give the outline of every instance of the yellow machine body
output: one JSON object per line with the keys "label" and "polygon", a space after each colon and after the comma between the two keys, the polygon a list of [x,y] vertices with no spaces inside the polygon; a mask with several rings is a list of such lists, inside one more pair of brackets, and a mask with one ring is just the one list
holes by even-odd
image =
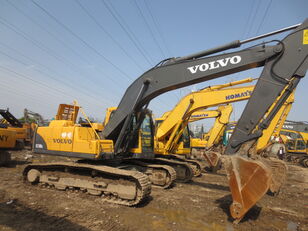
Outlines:
{"label": "yellow machine body", "polygon": [[8,128],[0,128],[0,149],[13,149],[15,147],[16,143],[16,138],[17,136],[16,131],[7,129]]}
{"label": "yellow machine body", "polygon": [[28,133],[28,128],[26,127],[19,128],[15,127],[9,127],[6,129],[13,131],[17,132],[16,133],[16,139],[28,141],[30,140],[29,131]]}
{"label": "yellow machine body", "polygon": [[[107,153],[111,153],[114,151],[113,146],[113,141],[100,139],[97,135],[95,128],[100,127],[95,125],[95,123],[93,127],[83,127],[75,122],[77,114],[79,108],[75,106],[62,104],[59,107],[58,113],[56,117],[62,120],[54,120],[50,122],[49,126],[45,127],[38,127],[35,136],[34,148],[34,152],[41,153],[60,155],[91,159],[96,159],[100,158],[103,154]],[[61,118],[67,118],[65,120]]]}

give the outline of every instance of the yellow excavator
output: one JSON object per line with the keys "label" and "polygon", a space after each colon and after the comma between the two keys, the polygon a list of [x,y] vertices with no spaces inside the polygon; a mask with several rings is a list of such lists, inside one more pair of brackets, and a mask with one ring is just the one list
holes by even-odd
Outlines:
{"label": "yellow excavator", "polygon": [[[215,110],[203,110],[194,112],[190,117],[188,122],[190,123],[209,118],[216,118],[215,120],[215,124],[225,124],[224,120],[229,121],[229,117],[232,111],[232,106],[233,105],[230,104],[226,105],[221,105]],[[189,148],[191,149],[191,152],[198,152],[198,150],[204,150],[208,142],[213,135],[212,129],[207,133],[201,134],[201,138],[190,137],[190,144]],[[156,126],[160,125],[167,117],[169,115],[170,111],[163,113],[162,117],[158,118],[155,119]],[[177,152],[179,154],[180,150],[184,150],[181,153],[187,153],[190,151],[190,150],[186,149],[186,151],[183,146],[183,142],[181,140],[178,145]],[[215,145],[218,139],[219,138],[214,138],[214,143]],[[186,129],[184,129],[184,138],[186,138]]]}
{"label": "yellow excavator", "polygon": [[[204,109],[230,103],[249,99],[252,92],[253,92],[254,86],[230,87],[254,81],[251,77],[243,80],[233,82],[221,85],[212,86],[189,94],[182,98],[173,109],[161,118],[156,119],[157,126],[156,133],[156,137],[157,141],[156,146],[156,153],[168,155],[172,153],[183,154],[190,154],[190,145],[186,145],[187,149],[186,150],[178,146],[183,144],[179,141],[189,122],[192,115],[197,112]],[[230,115],[230,107],[227,107],[229,113]],[[213,142],[211,139],[211,145]]]}
{"label": "yellow excavator", "polygon": [[[191,133],[187,125],[176,134],[181,137],[180,138],[177,143],[176,148],[177,146],[175,153],[172,153],[161,155],[162,150],[161,147],[163,144],[159,142],[155,139],[154,145],[155,149],[154,150],[157,157],[161,157],[180,161],[189,164],[193,171],[194,176],[201,176],[203,167],[204,168],[203,164],[199,160],[204,160],[203,154],[206,144],[209,139],[206,136],[206,139],[194,138]],[[233,106],[229,105],[220,105],[217,110],[206,110],[194,112],[190,118],[188,123],[197,121],[202,119],[216,117],[222,118],[225,117],[229,110]],[[156,128],[165,120],[166,120],[170,112],[170,111],[164,113],[162,117],[155,119]],[[225,119],[220,120],[216,119],[216,123],[220,123]],[[201,157],[201,152],[203,157],[197,158],[199,153]],[[199,152],[193,150],[200,150]],[[177,170],[177,172],[177,177],[179,174]]]}
{"label": "yellow excavator", "polygon": [[295,138],[287,139],[286,144],[287,155],[286,158],[287,160],[293,162],[298,163],[307,168],[308,166],[308,143],[307,139],[305,139],[301,137],[302,138]]}
{"label": "yellow excavator", "polygon": [[[44,144],[49,148],[45,150],[40,150],[40,153],[44,153],[54,155],[62,155],[85,159],[83,164],[91,163],[91,159],[101,159],[100,155],[103,153],[112,155],[114,151],[113,140],[101,139],[100,136],[105,124],[107,123],[113,112],[116,108],[108,108],[106,114],[105,121],[102,123],[91,123],[86,115],[78,104],[76,102],[74,105],[60,104],[55,119],[50,122],[49,126],[45,127],[38,127],[35,137],[35,144],[34,151],[41,148],[38,143],[44,141]],[[116,161],[110,156],[110,161],[106,160],[104,164],[111,166],[116,164],[119,169],[124,170],[137,170],[146,174],[149,178],[152,184],[163,188],[167,188],[172,185],[176,177],[176,171],[171,167],[157,164],[153,165],[140,162],[142,161],[133,160],[129,161],[126,157]],[[144,127],[141,127],[139,131],[143,136],[139,135],[138,140],[136,145],[130,149],[130,152],[135,153],[141,152],[151,148],[151,137],[145,137],[146,129],[151,125],[146,122],[150,122],[151,114],[150,111],[147,116],[148,120],[145,120]],[[79,111],[81,111],[86,119],[88,123],[77,123],[76,121]],[[94,194],[94,190],[89,189],[90,194]],[[48,139],[48,137],[59,137],[57,138]],[[118,168],[114,170],[115,175]],[[42,138],[42,140],[38,140],[38,138]]]}
{"label": "yellow excavator", "polygon": [[[220,165],[220,154],[209,149],[213,147],[213,145],[218,143],[227,124],[232,111],[232,105],[220,106],[220,110],[216,111],[199,111],[202,109],[227,103],[240,101],[249,99],[254,86],[248,86],[233,88],[229,87],[251,82],[255,79],[249,78],[221,85],[212,86],[190,94],[182,98],[172,111],[165,112],[162,117],[155,120],[156,126],[156,133],[154,145],[154,151],[157,157],[171,159],[188,163],[192,169],[195,176],[201,175],[202,165],[197,161],[183,158],[191,155],[191,147],[190,143],[191,139],[188,127],[188,122],[199,120],[200,118],[212,116],[216,116],[216,122],[207,137],[207,141],[203,149],[206,150],[203,154],[213,171],[217,170]],[[268,129],[264,130],[263,136],[260,137],[257,144],[257,151],[264,150],[270,136],[273,132],[275,127],[282,112],[285,111],[285,106],[283,106],[272,121]],[[116,107],[107,109],[105,123],[109,120],[110,116],[116,109]],[[158,139],[157,131],[160,129],[161,135],[166,126],[170,130],[165,130],[164,139]],[[181,169],[175,167],[178,177],[182,176]],[[293,92],[285,104],[289,104],[289,100],[295,96]],[[136,151],[134,152],[142,152],[140,150]],[[279,168],[285,169],[284,166]],[[278,191],[279,186],[276,186]]]}
{"label": "yellow excavator", "polygon": [[[59,155],[89,159],[75,162],[32,163],[26,166],[23,172],[25,180],[33,184],[40,184],[47,185],[60,189],[72,188],[77,189],[101,196],[104,201],[126,205],[136,205],[148,197],[151,191],[151,181],[147,175],[135,170],[140,165],[156,165],[145,160],[154,160],[153,142],[150,137],[154,137],[153,128],[147,107],[152,99],[166,92],[253,68],[265,66],[260,77],[224,152],[224,163],[233,200],[230,210],[231,216],[238,221],[242,219],[247,212],[267,191],[272,183],[273,175],[272,167],[261,157],[252,158],[248,152],[251,143],[259,138],[262,134],[262,130],[267,126],[293,90],[305,75],[308,64],[308,50],[306,34],[308,26],[308,19],[302,23],[242,41],[237,40],[228,44],[186,56],[163,60],[134,81],[127,89],[117,108],[102,131],[99,139],[95,134],[95,140],[100,142],[87,142],[84,146],[91,147],[95,146],[100,150],[95,153],[86,153],[79,150],[74,150],[72,139],[80,139],[85,138],[89,132],[74,123],[69,126],[67,121],[55,121],[62,124],[60,129],[49,125],[49,132],[43,130],[39,127],[34,137],[34,152],[52,155]],[[293,31],[280,41],[264,42],[228,53],[224,51],[276,34],[290,30]],[[138,147],[140,139],[145,141],[141,153],[131,152],[132,148]],[[128,170],[124,168],[134,162],[141,161]],[[280,101],[268,112],[277,97]],[[169,172],[162,168],[163,174]],[[145,129],[144,133],[140,133],[140,129]]]}
{"label": "yellow excavator", "polygon": [[16,145],[16,131],[10,130],[9,130],[6,128],[0,127],[0,166],[5,165],[9,163],[11,159],[11,156],[9,152],[7,151],[14,149]]}
{"label": "yellow excavator", "polygon": [[[202,138],[191,138],[191,150],[192,158],[200,158],[200,153],[214,146],[218,146],[221,142],[222,136],[223,138],[223,133],[229,121],[233,108],[231,104],[226,104],[228,105],[222,105],[218,106],[217,110],[203,111],[193,113],[189,121],[189,122],[193,122],[199,120],[209,118],[215,118],[215,120],[214,124],[210,130],[206,133],[202,134]],[[205,116],[199,116],[198,119],[194,118],[194,114],[200,114]]]}
{"label": "yellow excavator", "polygon": [[10,163],[11,157],[10,150],[19,150],[24,148],[25,142],[26,142],[30,141],[29,130],[27,125],[24,125],[10,113],[8,109],[0,109],[0,114],[2,117],[0,120],[0,165],[6,165]]}
{"label": "yellow excavator", "polygon": [[298,163],[305,167],[308,167],[308,123],[306,122],[300,122],[287,120],[285,124],[284,123],[280,132],[280,137],[285,145],[286,147],[287,154],[286,159],[293,162]]}
{"label": "yellow excavator", "polygon": [[[243,80],[233,82],[221,85],[211,86],[195,92],[193,92],[182,98],[172,110],[166,113],[160,118],[156,118],[156,129],[154,146],[154,150],[156,158],[162,158],[170,160],[175,160],[186,163],[191,167],[194,176],[200,176],[203,168],[203,164],[196,160],[191,160],[191,138],[188,126],[192,114],[196,113],[201,110],[219,105],[248,99],[253,90],[254,86],[236,87],[230,88],[230,87],[254,81],[251,77]],[[222,131],[223,124],[217,124],[212,134],[210,142],[213,143],[217,137],[214,134],[223,132]],[[181,175],[180,170],[176,168],[177,176]],[[229,111],[228,115],[231,113],[230,106],[225,108]],[[223,120],[228,120],[228,118],[223,118]]]}

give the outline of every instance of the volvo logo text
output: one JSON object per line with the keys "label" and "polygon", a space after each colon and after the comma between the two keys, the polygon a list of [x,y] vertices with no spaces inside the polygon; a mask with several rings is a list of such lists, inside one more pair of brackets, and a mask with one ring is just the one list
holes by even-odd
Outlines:
{"label": "volvo logo text", "polygon": [[224,59],[221,59],[207,63],[205,63],[193,66],[186,68],[193,74],[195,74],[198,70],[202,72],[204,72],[208,70],[216,69],[218,68],[227,66],[229,63],[235,65],[233,64],[237,64],[241,62],[241,57],[239,56],[235,56],[231,57],[228,57]]}

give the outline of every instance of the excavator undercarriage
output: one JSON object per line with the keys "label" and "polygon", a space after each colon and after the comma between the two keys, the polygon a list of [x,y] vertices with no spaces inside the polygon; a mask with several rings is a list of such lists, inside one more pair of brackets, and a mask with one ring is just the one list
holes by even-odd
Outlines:
{"label": "excavator undercarriage", "polygon": [[146,175],[136,171],[130,171],[99,165],[93,165],[81,163],[67,162],[57,162],[53,163],[30,164],[23,170],[24,179],[32,184],[39,184],[43,186],[48,186],[60,190],[72,189],[81,191],[96,196],[101,196],[103,201],[129,206],[137,205],[146,199],[151,194],[151,184],[150,180]]}

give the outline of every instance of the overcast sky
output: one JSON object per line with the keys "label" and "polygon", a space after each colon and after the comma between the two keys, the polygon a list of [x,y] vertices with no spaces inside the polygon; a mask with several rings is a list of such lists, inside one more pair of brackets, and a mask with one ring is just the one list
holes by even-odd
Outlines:
{"label": "overcast sky", "polygon": [[[76,98],[89,116],[103,119],[106,107],[117,106],[127,87],[144,72],[165,58],[183,56],[230,42],[237,39],[241,40],[302,22],[307,16],[308,0],[242,0],[226,1],[192,0],[188,1],[180,0],[90,0],[30,0],[26,1],[10,0],[0,0],[0,108],[7,108],[19,118],[25,108],[40,113],[46,118],[54,117],[59,103],[71,103]],[[169,92],[158,97],[151,102],[150,107],[157,117],[169,110],[186,94],[209,85],[219,84],[250,77],[258,77],[262,69],[258,68]],[[294,104],[288,119],[297,120],[307,120],[308,79],[304,77],[297,90]],[[232,119],[236,119],[240,116],[244,103],[236,103]],[[274,38],[282,39],[286,33],[264,39],[258,42],[266,41]]]}

